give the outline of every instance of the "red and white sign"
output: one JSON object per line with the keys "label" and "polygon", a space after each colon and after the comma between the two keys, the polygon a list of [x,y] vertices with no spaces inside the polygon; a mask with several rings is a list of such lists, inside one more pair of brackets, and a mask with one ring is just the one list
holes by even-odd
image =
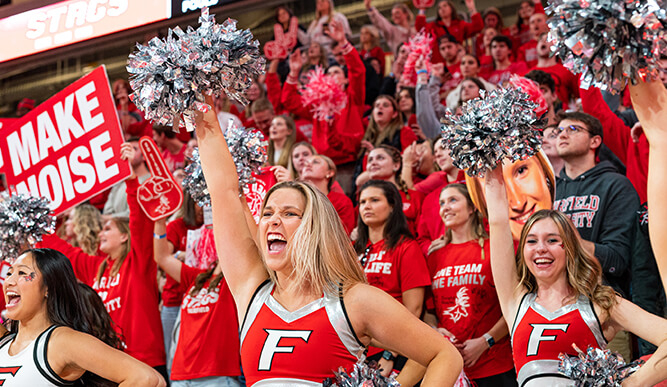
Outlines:
{"label": "red and white sign", "polygon": [[3,169],[10,188],[19,193],[27,193],[48,198],[51,202],[51,209],[57,215],[107,189],[131,175],[130,163],[120,159],[120,147],[123,142],[123,135],[118,118],[105,69],[101,66],[64,89],[16,121],[10,126],[1,130],[0,147],[5,165]]}
{"label": "red and white sign", "polygon": [[139,204],[146,215],[153,221],[164,218],[174,213],[181,207],[183,200],[183,195],[182,190],[178,185],[167,167],[159,149],[152,138],[145,136],[140,139],[139,143],[141,151],[150,171],[152,176],[148,179],[139,187],[138,194],[138,198]]}
{"label": "red and white sign", "polygon": [[[2,129],[11,126],[17,120],[13,118],[0,118],[0,136],[4,136],[3,135]],[[2,173],[2,169],[4,165],[4,162],[0,153],[0,173]]]}
{"label": "red and white sign", "polygon": [[67,0],[11,16],[0,20],[0,35],[5,43],[0,46],[0,63],[9,60],[67,45],[170,18],[171,8],[170,0]]}

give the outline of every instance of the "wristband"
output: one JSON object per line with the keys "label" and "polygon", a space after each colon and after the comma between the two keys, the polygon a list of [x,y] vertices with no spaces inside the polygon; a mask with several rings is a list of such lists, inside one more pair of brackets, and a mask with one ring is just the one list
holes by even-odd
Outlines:
{"label": "wristband", "polygon": [[154,232],[153,236],[155,240],[156,239],[158,240],[166,238],[167,234],[166,233],[161,235],[155,234]]}
{"label": "wristband", "polygon": [[344,43],[341,47],[342,50],[347,50],[350,46],[350,45],[349,41],[346,41],[345,44]]}
{"label": "wristband", "polygon": [[428,70],[424,69],[421,69],[416,72],[418,75],[423,74],[428,74]]}
{"label": "wristband", "polygon": [[396,357],[389,351],[387,351],[385,350],[382,354],[382,358],[388,361],[394,361]]}
{"label": "wristband", "polygon": [[483,337],[486,341],[490,349],[494,344],[495,346],[495,341],[492,336],[488,333],[485,333],[483,336]]}

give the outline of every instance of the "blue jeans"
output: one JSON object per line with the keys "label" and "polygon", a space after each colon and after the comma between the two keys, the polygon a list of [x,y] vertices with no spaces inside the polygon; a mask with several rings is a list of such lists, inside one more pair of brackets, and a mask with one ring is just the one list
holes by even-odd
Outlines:
{"label": "blue jeans", "polygon": [[216,376],[211,377],[207,377],[188,380],[176,381],[171,381],[171,387],[242,387],[243,385],[238,381],[236,377]]}
{"label": "blue jeans", "polygon": [[[168,359],[170,356],[170,348],[173,329],[181,306],[169,307],[164,307],[163,305],[161,312],[161,319],[163,330],[163,336],[165,351]],[[170,375],[171,369],[171,361],[167,360],[167,371]]]}

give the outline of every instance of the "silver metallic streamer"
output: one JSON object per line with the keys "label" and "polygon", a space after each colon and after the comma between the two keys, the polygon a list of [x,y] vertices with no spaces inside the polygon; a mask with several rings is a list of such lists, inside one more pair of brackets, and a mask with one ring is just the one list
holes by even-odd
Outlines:
{"label": "silver metallic streamer", "polygon": [[589,347],[585,354],[578,349],[579,355],[573,357],[562,353],[558,356],[561,361],[559,365],[559,372],[576,381],[575,387],[620,387],[623,380],[639,369],[644,362],[643,360],[639,360],[626,364],[621,355],[608,350],[604,350],[597,348]]}
{"label": "silver metallic streamer", "polygon": [[553,16],[548,22],[550,28],[549,39],[555,43],[551,50],[559,55],[565,67],[576,73],[582,73],[581,86],[587,89],[591,85],[614,93],[621,92],[629,81],[634,83],[639,80],[659,79],[659,68],[658,63],[661,51],[665,49],[664,41],[667,36],[667,13],[664,0],[550,0],[546,11]]}
{"label": "silver metallic streamer", "polygon": [[334,377],[326,379],[323,383],[323,387],[399,387],[400,385],[395,379],[382,376],[376,362],[372,361],[367,364],[364,358],[354,365],[353,370],[348,374],[342,367],[336,372]]}
{"label": "silver metallic streamer", "polygon": [[[236,167],[239,180],[239,190],[243,193],[243,187],[254,182],[253,173],[258,173],[261,167],[266,163],[267,157],[266,148],[267,144],[262,133],[255,129],[247,130],[244,127],[238,128],[231,119],[224,135]],[[211,202],[210,195],[201,166],[199,151],[196,147],[190,159],[190,164],[185,168],[186,175],[182,183],[183,187],[200,206],[210,205]]]}
{"label": "silver metallic streamer", "polygon": [[185,176],[182,182],[183,187],[190,195],[194,201],[202,207],[211,203],[210,194],[203,173],[198,148],[195,148],[190,159],[189,158],[190,164],[185,169]]}
{"label": "silver metallic streamer", "polygon": [[248,103],[245,93],[252,83],[252,79],[264,73],[265,58],[260,53],[258,41],[254,40],[250,30],[237,30],[235,19],[227,19],[223,24],[216,24],[214,15],[209,15],[208,8],[204,8],[199,19],[200,26],[196,30],[189,26],[185,32],[179,27],[169,30],[166,39],[153,38],[145,45],[137,44],[137,50],[129,55],[127,69],[130,74],[130,84],[134,91],[129,97],[144,113],[146,118],[160,125],[173,125],[175,129],[185,127],[190,131],[194,130],[194,118],[196,110],[203,112],[213,108],[204,102],[204,95],[217,95],[222,92],[244,104]]}
{"label": "silver metallic streamer", "polygon": [[538,129],[543,127],[544,121],[539,119],[534,111],[538,104],[532,102],[530,96],[519,89],[509,88],[499,88],[487,93],[481,90],[482,97],[464,103],[461,116],[449,112],[443,119],[441,130],[454,164],[459,168],[465,170],[468,175],[482,177],[487,170],[494,169],[502,159],[508,158],[514,161],[523,160],[537,153],[541,146],[541,133]]}
{"label": "silver metallic streamer", "polygon": [[6,193],[3,193],[0,203],[0,258],[11,262],[18,257],[18,256],[27,245],[32,245],[42,240],[42,234],[50,234],[54,232],[56,219],[52,216],[49,207],[50,201],[45,198],[38,198],[21,194],[10,196]]}

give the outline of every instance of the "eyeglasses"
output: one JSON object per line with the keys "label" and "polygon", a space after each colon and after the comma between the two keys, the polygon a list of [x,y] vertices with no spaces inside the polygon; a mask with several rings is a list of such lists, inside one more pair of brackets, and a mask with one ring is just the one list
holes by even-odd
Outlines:
{"label": "eyeglasses", "polygon": [[590,132],[589,130],[581,126],[577,125],[570,125],[566,127],[559,127],[554,130],[557,136],[558,135],[562,133],[564,131],[569,135],[570,135],[581,132]]}

